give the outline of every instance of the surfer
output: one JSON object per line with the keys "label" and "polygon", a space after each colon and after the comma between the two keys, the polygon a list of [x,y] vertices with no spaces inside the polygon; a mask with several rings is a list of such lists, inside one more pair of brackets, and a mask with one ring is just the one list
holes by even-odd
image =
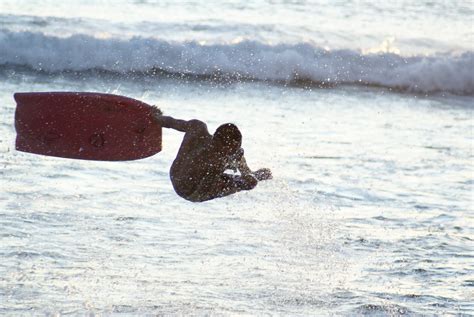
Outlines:
{"label": "surfer", "polygon": [[[154,117],[159,125],[165,128],[171,128],[185,133],[184,137],[177,155],[170,169],[170,176],[174,189],[178,195],[192,202],[200,202],[226,196],[244,190],[251,190],[257,185],[258,181],[272,179],[271,170],[264,168],[252,172],[248,166],[244,157],[244,152],[241,146],[242,136],[237,126],[231,123],[221,124],[212,136],[208,131],[207,125],[199,120],[182,120],[163,115],[159,109],[155,106]],[[240,175],[234,175],[224,172],[230,169],[240,172]]]}

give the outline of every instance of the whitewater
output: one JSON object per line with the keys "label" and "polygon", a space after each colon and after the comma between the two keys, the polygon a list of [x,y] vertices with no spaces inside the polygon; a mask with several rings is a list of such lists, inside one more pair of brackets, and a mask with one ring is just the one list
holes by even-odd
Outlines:
{"label": "whitewater", "polygon": [[29,32],[4,32],[0,33],[0,50],[4,53],[0,57],[0,66],[24,66],[36,71],[57,72],[97,70],[124,73],[140,72],[149,73],[160,71],[178,75],[231,77],[229,78],[294,83],[305,81],[309,84],[322,85],[357,85],[378,86],[391,89],[422,93],[443,92],[470,95],[474,94],[473,52],[404,57],[393,53],[369,53],[365,54],[353,50],[343,49],[331,51],[316,47],[306,43],[271,45],[255,41],[243,41],[238,43],[207,45],[194,42],[177,43],[148,38],[135,37],[128,40],[114,39],[100,39],[83,34],[79,34],[64,38]]}

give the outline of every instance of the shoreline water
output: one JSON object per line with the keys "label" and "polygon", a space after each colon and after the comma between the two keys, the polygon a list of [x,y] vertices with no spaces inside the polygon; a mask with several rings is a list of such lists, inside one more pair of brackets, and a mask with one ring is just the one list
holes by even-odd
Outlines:
{"label": "shoreline water", "polygon": [[[469,242],[474,233],[469,198],[469,139],[459,138],[469,127],[472,110],[468,105],[452,107],[452,98],[415,98],[405,94],[381,94],[378,89],[343,88],[307,90],[255,83],[244,83],[223,87],[201,82],[184,84],[180,81],[168,80],[159,84],[124,81],[112,92],[159,104],[166,113],[184,118],[199,118],[207,121],[211,132],[222,121],[235,121],[244,133],[244,145],[251,167],[269,166],[274,172],[276,180],[261,184],[253,191],[197,205],[182,200],[172,191],[167,172],[181,139],[181,133],[164,130],[164,150],[156,156],[140,161],[119,164],[68,160],[31,155],[13,151],[14,130],[12,124],[14,106],[9,86],[0,91],[0,98],[8,107],[1,126],[10,148],[1,150],[2,175],[9,187],[0,196],[3,212],[0,218],[5,231],[1,251],[6,261],[1,269],[6,273],[4,294],[10,298],[2,309],[7,313],[21,307],[39,312],[154,313],[241,314],[278,313],[289,314],[407,314],[469,313]],[[12,87],[34,90],[88,90],[98,84],[114,88],[120,82],[80,81],[60,78],[38,82],[33,75],[32,81],[11,82]],[[37,295],[27,292],[25,288],[34,288]]]}

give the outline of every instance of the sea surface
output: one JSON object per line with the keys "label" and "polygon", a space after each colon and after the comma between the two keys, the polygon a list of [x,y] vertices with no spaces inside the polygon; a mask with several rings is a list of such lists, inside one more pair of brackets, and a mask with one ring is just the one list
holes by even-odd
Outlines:
{"label": "sea surface", "polygon": [[[474,316],[474,38],[472,1],[99,1],[0,0],[0,315],[162,315],[419,316]],[[259,183],[254,190],[203,203],[191,203],[174,194],[168,171],[184,135],[174,130],[163,130],[163,152],[145,159],[126,162],[79,161],[16,152],[13,93],[32,91],[89,91],[125,95],[160,107],[165,114],[184,119],[204,120],[212,133],[222,122],[234,122],[241,128],[246,158],[251,168],[269,167],[275,179]]]}

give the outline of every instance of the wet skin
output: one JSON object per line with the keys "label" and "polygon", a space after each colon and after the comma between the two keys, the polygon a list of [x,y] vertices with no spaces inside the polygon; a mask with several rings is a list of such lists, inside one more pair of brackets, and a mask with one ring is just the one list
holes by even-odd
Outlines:
{"label": "wet skin", "polygon": [[[243,150],[240,146],[240,142],[231,142],[213,137],[208,131],[207,126],[204,122],[197,120],[181,120],[166,116],[162,116],[160,111],[154,116],[158,124],[165,128],[171,128],[185,133],[184,137],[177,155],[170,169],[170,177],[176,193],[187,200],[198,202],[226,196],[240,191],[253,189],[257,185],[258,181],[272,178],[271,171],[265,168],[252,173],[245,160]],[[239,170],[241,175],[232,175],[224,172],[229,169]]]}

